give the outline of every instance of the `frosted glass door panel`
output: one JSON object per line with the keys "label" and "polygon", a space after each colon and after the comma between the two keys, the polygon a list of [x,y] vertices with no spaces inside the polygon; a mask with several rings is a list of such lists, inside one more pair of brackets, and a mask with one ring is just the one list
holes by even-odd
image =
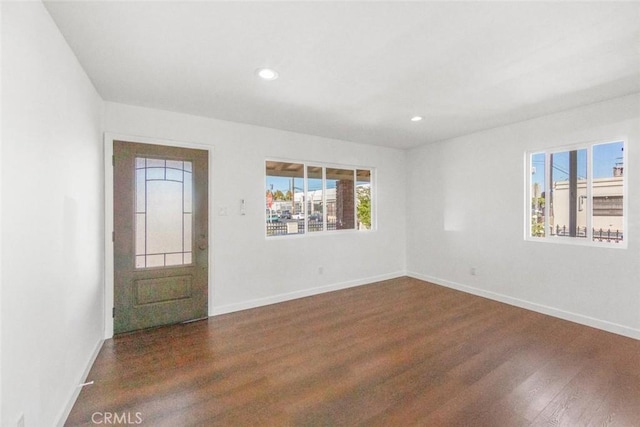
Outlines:
{"label": "frosted glass door panel", "polygon": [[183,251],[183,226],[182,222],[183,218],[182,199],[182,183],[165,180],[163,181],[151,181],[147,182],[147,223],[146,227],[147,249],[147,253],[175,253]]}
{"label": "frosted glass door panel", "polygon": [[192,167],[191,162],[171,160],[136,158],[136,268],[160,267],[191,264],[192,260]]}

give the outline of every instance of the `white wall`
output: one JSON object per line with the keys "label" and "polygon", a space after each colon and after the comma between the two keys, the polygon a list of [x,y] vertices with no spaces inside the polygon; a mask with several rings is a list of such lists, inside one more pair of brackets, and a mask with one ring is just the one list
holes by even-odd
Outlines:
{"label": "white wall", "polygon": [[[213,202],[211,213],[213,240],[213,278],[210,311],[212,315],[401,275],[405,272],[405,155],[403,151],[311,136],[265,128],[106,102],[105,128],[108,132],[200,144],[213,147]],[[376,167],[377,183],[376,187],[378,230],[374,232],[331,233],[300,238],[266,238],[264,210],[265,162],[266,158],[277,158]],[[240,216],[240,199],[246,200],[246,216]],[[228,216],[218,216],[219,210],[227,207]],[[324,273],[319,275],[318,268],[323,267]]]}
{"label": "white wall", "polygon": [[[2,394],[2,317],[0,313],[0,422],[2,422],[2,409],[3,405]],[[2,176],[3,166],[3,156],[2,131],[1,131],[3,123],[2,102],[0,102],[0,179]],[[0,100],[3,100],[2,83],[2,44],[2,31],[0,31]],[[0,309],[2,306],[2,244],[0,240]],[[0,180],[0,236],[2,231],[2,186]],[[2,22],[3,10],[2,5],[0,3],[0,26]]]}
{"label": "white wall", "polygon": [[[0,322],[0,425],[13,426],[23,412],[27,426],[48,426],[60,421],[99,345],[110,320],[103,294],[103,185],[102,129],[118,134],[202,144],[213,148],[213,197],[211,213],[213,241],[212,315],[396,276],[408,271],[414,276],[640,338],[640,292],[636,284],[640,271],[640,190],[632,181],[640,164],[640,95],[627,97],[415,149],[407,152],[113,103],[103,103],[40,2],[2,3],[2,140],[0,162],[2,208],[0,257],[2,292]],[[524,151],[621,136],[627,136],[629,199],[628,248],[623,250],[537,243],[524,241]],[[334,233],[297,238],[264,238],[264,161],[267,157],[376,167],[377,231],[369,233]],[[246,199],[246,216],[240,216],[240,199]],[[228,216],[218,216],[219,208],[227,208]],[[478,275],[469,275],[469,268],[476,267]]]}
{"label": "white wall", "polygon": [[1,354],[2,380],[2,426],[15,426],[21,413],[27,426],[51,426],[66,416],[65,409],[101,341],[103,334],[103,249],[102,237],[103,221],[102,120],[104,105],[41,2],[2,2],[2,174],[2,259]]}
{"label": "white wall", "polygon": [[[637,178],[640,167],[640,95],[633,95],[426,146],[408,151],[408,207],[407,270],[413,276],[630,336],[640,338],[640,189]],[[599,248],[525,241],[525,205],[524,186],[525,151],[549,148],[574,143],[622,137],[628,137],[625,152],[628,163],[625,171],[629,193],[628,227],[625,231],[628,249]],[[477,276],[469,274],[472,267],[477,268]]]}

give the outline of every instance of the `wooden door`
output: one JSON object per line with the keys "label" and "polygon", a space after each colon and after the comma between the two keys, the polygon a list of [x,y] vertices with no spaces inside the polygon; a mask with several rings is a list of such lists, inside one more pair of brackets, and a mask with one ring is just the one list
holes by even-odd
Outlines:
{"label": "wooden door", "polygon": [[202,150],[118,141],[114,141],[114,334],[207,317],[208,295],[208,151]]}

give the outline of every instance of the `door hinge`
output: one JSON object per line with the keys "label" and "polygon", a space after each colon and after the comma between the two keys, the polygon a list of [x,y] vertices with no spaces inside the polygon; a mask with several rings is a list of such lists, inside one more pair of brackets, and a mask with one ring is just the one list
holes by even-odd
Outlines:
{"label": "door hinge", "polygon": [[112,158],[112,166],[115,166],[115,155],[113,155]]}
{"label": "door hinge", "polygon": [[115,318],[115,307],[113,307],[112,310],[112,318]]}
{"label": "door hinge", "polygon": [[112,231],[112,242],[115,242],[115,231]]}

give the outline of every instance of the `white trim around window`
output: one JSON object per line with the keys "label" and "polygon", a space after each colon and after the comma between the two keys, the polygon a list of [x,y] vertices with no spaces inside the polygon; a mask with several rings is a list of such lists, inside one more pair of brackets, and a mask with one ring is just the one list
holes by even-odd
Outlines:
{"label": "white trim around window", "polygon": [[371,231],[376,229],[375,200],[375,169],[371,167],[270,158],[265,160],[265,236],[270,239],[274,238],[328,235],[339,233],[351,233],[357,231]]}
{"label": "white trim around window", "polygon": [[529,241],[548,242],[610,248],[626,248],[628,243],[628,194],[629,172],[627,167],[628,149],[627,139],[623,137],[525,152],[525,239]]}

